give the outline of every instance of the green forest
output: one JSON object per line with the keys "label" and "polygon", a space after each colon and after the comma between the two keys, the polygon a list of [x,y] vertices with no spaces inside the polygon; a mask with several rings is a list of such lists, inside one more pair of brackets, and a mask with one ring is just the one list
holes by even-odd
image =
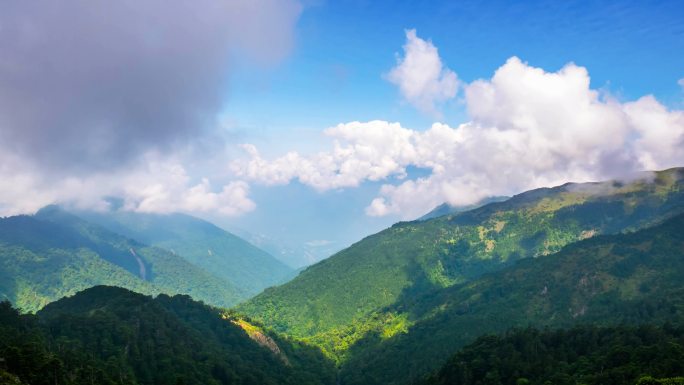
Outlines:
{"label": "green forest", "polygon": [[684,215],[680,215],[658,226],[627,234],[599,236],[570,245],[557,254],[522,261],[510,267],[465,284],[434,291],[412,301],[385,309],[385,314],[405,314],[407,325],[404,330],[387,338],[384,331],[389,323],[379,324],[349,348],[340,376],[349,384],[368,384],[405,383],[405,378],[415,378],[436,369],[443,358],[483,334],[499,333],[513,327],[569,327],[578,323],[590,323],[600,325],[660,323],[684,318],[684,230]]}
{"label": "green forest", "polygon": [[98,286],[50,304],[35,315],[22,315],[7,302],[0,303],[0,370],[2,383],[43,384],[234,384],[334,384],[334,368],[316,349],[276,336],[272,336],[282,355],[276,355],[253,340],[223,312],[194,301],[187,296],[170,297],[162,294],[154,298],[114,287]]}
{"label": "green forest", "polygon": [[181,256],[192,264],[224,280],[239,289],[240,299],[246,299],[273,285],[278,284],[292,273],[293,269],[287,266],[271,255],[246,241],[206,221],[184,214],[151,214],[120,211],[99,212],[91,211],[76,211],[75,215],[114,232],[139,241],[145,244],[168,250]]}
{"label": "green forest", "polygon": [[501,335],[482,336],[450,358],[446,364],[436,373],[414,385],[445,385],[452,384],[471,385],[482,384],[543,385],[547,384],[562,385],[584,384],[589,385],[612,385],[635,384],[640,385],[663,384],[684,384],[684,377],[680,377],[684,371],[684,327],[668,323],[660,326],[645,325],[634,327],[621,326],[613,327],[581,326],[566,330],[513,329]]}

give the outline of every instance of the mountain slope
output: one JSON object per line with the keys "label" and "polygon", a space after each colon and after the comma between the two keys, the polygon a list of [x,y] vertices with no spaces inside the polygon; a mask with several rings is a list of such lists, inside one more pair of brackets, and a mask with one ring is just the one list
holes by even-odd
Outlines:
{"label": "mountain slope", "polygon": [[[484,336],[455,355],[435,374],[419,384],[424,385],[446,385],[451,384],[472,385],[496,381],[507,384],[543,384],[548,382],[555,384],[620,385],[626,384],[649,385],[664,384],[679,385],[684,384],[684,342],[684,327],[643,325],[639,327],[578,327],[568,330],[548,330],[524,329],[512,330],[501,336]],[[672,378],[659,382],[653,378]]]}
{"label": "mountain slope", "polygon": [[468,282],[486,273],[499,270],[520,259],[548,255],[573,242],[600,234],[607,234],[636,229],[656,223],[684,211],[684,169],[672,169],[656,173],[649,180],[576,184],[533,190],[516,196],[504,202],[493,203],[474,210],[424,221],[401,223],[363,240],[300,273],[295,279],[279,287],[270,289],[238,307],[241,311],[281,332],[315,341],[338,358],[361,335],[377,311],[396,303],[404,303],[427,292]]}
{"label": "mountain slope", "polygon": [[184,214],[147,214],[122,211],[100,212],[89,212],[81,211],[74,214],[89,221],[100,225],[112,231],[147,244],[169,250],[193,264],[242,289],[246,296],[257,294],[265,288],[281,283],[293,273],[292,269],[269,254],[246,241],[206,221]]}
{"label": "mountain slope", "polygon": [[39,384],[65,383],[70,384],[273,384],[331,384],[334,380],[333,367],[314,349],[284,340],[274,335],[268,337],[281,353],[277,355],[254,340],[227,315],[184,296],[159,296],[155,299],[119,288],[98,286],[48,305],[35,316],[20,316],[5,302],[0,305],[0,356],[5,357],[4,367],[24,383]]}
{"label": "mountain slope", "polygon": [[98,284],[116,285],[149,294],[163,293],[174,294],[188,294],[199,300],[221,306],[230,306],[246,295],[237,288],[165,250],[145,245],[113,233],[60,210],[54,208],[41,211],[34,216],[19,216],[0,219],[0,278],[0,296],[8,299],[24,311],[34,311],[54,300]]}
{"label": "mountain slope", "polygon": [[597,236],[568,246],[558,253],[547,257],[522,260],[513,266],[465,284],[437,290],[404,303],[399,303],[385,310],[385,314],[403,315],[409,324],[405,329],[388,338],[383,333],[385,326],[381,325],[368,333],[351,348],[350,358],[345,364],[341,374],[342,384],[402,384],[435,369],[442,360],[480,335],[504,331],[512,327],[566,327],[579,323],[606,325],[622,324],[657,323],[684,319],[684,213],[654,227],[627,234]]}

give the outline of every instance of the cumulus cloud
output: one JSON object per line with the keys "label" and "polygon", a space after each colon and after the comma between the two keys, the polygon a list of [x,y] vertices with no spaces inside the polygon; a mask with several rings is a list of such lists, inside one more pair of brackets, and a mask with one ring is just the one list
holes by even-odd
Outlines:
{"label": "cumulus cloud", "polygon": [[189,2],[156,0],[144,1],[70,0],[60,1],[4,1],[0,16],[0,142],[26,159],[54,172],[85,173],[91,170],[114,169],[152,149],[163,150],[192,139],[212,126],[225,98],[231,55],[236,54],[266,63],[277,59],[287,52],[291,43],[292,31],[301,9],[295,0],[202,0]]}
{"label": "cumulus cloud", "polygon": [[[684,164],[684,111],[668,109],[650,95],[624,104],[591,88],[587,69],[571,63],[554,73],[530,66],[514,56],[497,70],[491,79],[478,80],[464,86],[466,107],[471,119],[457,127],[436,123],[424,131],[407,129],[396,123],[377,121],[341,124],[325,131],[333,140],[332,150],[307,156],[294,152],[270,161],[262,158],[253,146],[248,146],[250,158],[232,164],[236,172],[248,180],[264,183],[287,183],[294,178],[319,190],[356,186],[366,180],[388,180],[366,209],[367,215],[378,216],[395,214],[405,218],[414,218],[445,201],[455,205],[473,203],[487,196],[513,194],[536,187],[561,184],[568,181],[589,181],[621,176],[637,170],[660,169]],[[408,166],[430,169],[430,176],[407,179]]]}
{"label": "cumulus cloud", "polygon": [[242,145],[246,152],[251,156],[247,159],[239,159],[231,163],[231,169],[237,176],[261,182],[268,185],[287,184],[293,179],[297,179],[303,183],[311,186],[320,191],[332,189],[357,186],[364,180],[378,181],[394,174],[401,176],[405,174],[405,167],[409,160],[415,158],[410,140],[414,133],[410,130],[403,128],[397,123],[390,123],[382,121],[374,121],[366,123],[354,122],[339,125],[325,130],[325,134],[334,139],[333,149],[328,152],[322,152],[309,156],[304,156],[295,151],[273,160],[264,159],[254,145]]}
{"label": "cumulus cloud", "polygon": [[120,197],[125,210],[142,212],[165,213],[180,211],[195,213],[218,213],[229,216],[237,216],[255,209],[255,203],[248,198],[249,186],[244,181],[234,180],[214,189],[208,179],[194,180],[179,160],[155,154],[148,153],[134,168],[113,172],[98,172],[82,176],[73,176],[48,180],[29,168],[17,157],[0,156],[0,178],[3,182],[3,187],[0,191],[0,216],[4,216],[34,212],[47,204],[58,203],[83,209],[105,210],[109,208],[108,197]]}
{"label": "cumulus cloud", "polygon": [[404,99],[415,107],[424,112],[433,115],[438,115],[437,105],[442,102],[454,98],[458,88],[458,79],[456,74],[444,66],[437,49],[430,41],[426,41],[418,37],[415,29],[406,30],[406,42],[403,48],[405,56],[397,58],[397,65],[386,75],[386,79],[397,86]]}

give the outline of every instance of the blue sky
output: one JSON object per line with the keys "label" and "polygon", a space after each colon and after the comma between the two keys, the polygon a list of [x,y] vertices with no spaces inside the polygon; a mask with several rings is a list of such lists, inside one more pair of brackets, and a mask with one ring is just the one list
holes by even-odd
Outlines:
{"label": "blue sky", "polygon": [[[282,64],[268,70],[242,68],[233,75],[227,114],[234,120],[235,130],[245,130],[246,140],[258,145],[266,155],[276,156],[292,149],[303,152],[316,151],[323,146],[322,129],[344,122],[380,119],[397,123],[415,130],[426,130],[436,118],[422,113],[403,101],[396,87],[384,78],[402,53],[406,29],[415,28],[419,36],[432,42],[438,49],[443,62],[465,82],[488,78],[513,55],[532,65],[553,73],[571,62],[588,69],[593,89],[603,89],[622,101],[635,100],[644,95],[653,94],[665,105],[675,108],[682,105],[682,87],[676,83],[684,74],[684,3],[677,1],[646,2],[550,1],[391,1],[330,1],[308,6],[297,23],[295,48]],[[232,221],[285,238],[288,229],[299,226],[304,237],[336,240],[342,246],[401,218],[397,214],[375,219],[364,216],[362,209],[377,193],[381,183],[362,182],[363,188],[347,189],[343,192],[317,192],[300,185],[278,188],[298,193],[288,195],[287,203],[269,197],[273,188],[254,186],[256,210]],[[454,126],[469,120],[464,105],[458,97],[442,106],[440,120]],[[322,220],[326,225],[320,227],[318,214],[335,220]],[[271,213],[280,212],[275,202],[282,208],[282,218],[273,217]]]}
{"label": "blue sky", "polygon": [[126,210],[165,213],[179,211],[200,216],[247,235],[287,248],[290,264],[309,263],[400,220],[416,219],[440,203],[470,204],[488,196],[512,195],[539,186],[622,177],[636,171],[684,166],[684,1],[442,1],[200,0],[196,2],[76,0],[29,2],[6,2],[0,21],[0,215],[26,214],[53,203],[105,211],[109,197],[120,197]]}
{"label": "blue sky", "polygon": [[[290,136],[292,130],[318,130],[345,121],[379,119],[404,122],[411,128],[420,129],[432,123],[432,119],[401,103],[395,87],[381,78],[394,64],[404,42],[403,30],[414,27],[421,37],[432,40],[446,64],[465,81],[488,77],[511,56],[517,56],[535,66],[554,72],[570,61],[589,69],[593,88],[606,88],[623,99],[633,99],[652,93],[667,104],[681,103],[682,91],[676,81],[684,76],[684,3],[677,1],[642,2],[608,1],[486,1],[330,1],[306,7],[297,26],[297,43],[291,55],[280,65],[270,71],[240,71],[233,75],[228,113],[249,130],[281,131]],[[461,106],[454,102],[444,113],[444,120],[454,124],[466,119]]]}

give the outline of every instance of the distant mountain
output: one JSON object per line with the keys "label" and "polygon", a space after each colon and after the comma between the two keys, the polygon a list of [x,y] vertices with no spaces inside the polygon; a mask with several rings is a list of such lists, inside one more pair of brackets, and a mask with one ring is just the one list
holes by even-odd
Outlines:
{"label": "distant mountain", "polygon": [[50,304],[35,315],[20,315],[6,302],[0,304],[0,383],[51,384],[180,384],[195,385],[218,384],[288,384],[296,385],[334,384],[334,367],[316,350],[262,331],[258,327],[192,300],[187,296],[170,296],[163,295],[153,298],[115,287],[97,286]]}
{"label": "distant mountain", "polygon": [[24,311],[35,311],[52,301],[92,286],[102,284],[119,286],[149,294],[165,293],[172,294],[188,294],[199,300],[219,306],[231,306],[248,295],[242,290],[196,266],[168,251],[132,240],[56,208],[50,207],[39,211],[35,216],[17,216],[0,219],[0,298],[6,298]]}
{"label": "distant mountain", "polygon": [[233,233],[248,241],[252,244],[274,256],[292,268],[299,270],[328,257],[338,251],[342,248],[338,242],[324,241],[311,241],[300,243],[294,241],[290,239],[285,240],[273,238],[263,234],[256,234],[236,227],[232,227],[228,229]]}
{"label": "distant mountain", "polygon": [[[287,284],[266,291],[238,307],[241,311],[279,331],[311,341],[319,345],[331,356],[342,362],[362,351],[363,337],[382,324],[385,339],[400,334],[416,321],[413,313],[420,307],[425,315],[440,308],[428,306],[425,298],[440,290],[467,284],[486,274],[502,270],[520,260],[547,256],[574,242],[604,234],[612,234],[636,230],[657,224],[684,211],[684,169],[672,169],[651,174],[646,178],[628,182],[610,181],[598,183],[572,184],[528,191],[503,202],[491,203],[476,209],[423,221],[399,223],[377,234],[370,236],[327,259],[308,268]],[[402,311],[399,305],[409,306],[411,310]],[[396,370],[408,378],[406,371]]]}
{"label": "distant mountain", "polygon": [[239,288],[244,292],[243,300],[260,292],[265,288],[282,283],[294,273],[294,269],[286,265],[265,251],[237,236],[201,219],[183,214],[152,214],[123,211],[98,212],[86,211],[76,211],[75,215],[102,226],[114,232],[150,245],[166,249],[185,259],[192,264],[201,268]]}
{"label": "distant mountain", "polygon": [[[558,253],[545,257],[522,260],[510,267],[461,285],[435,290],[393,305],[376,314],[373,326],[367,326],[368,332],[351,348],[350,359],[345,362],[340,375],[342,384],[401,384],[434,370],[450,355],[483,334],[498,333],[513,327],[568,327],[578,324],[605,325],[637,325],[646,323],[684,322],[684,213],[659,225],[632,233],[598,236],[568,246]],[[391,334],[397,326],[395,319],[403,320],[403,327]]]}
{"label": "distant mountain", "polygon": [[476,203],[470,205],[456,206],[451,205],[448,203],[444,203],[436,207],[428,213],[417,219],[419,220],[426,220],[436,218],[441,216],[463,212],[472,210],[481,207],[490,203],[501,202],[510,199],[510,197],[504,196],[496,196],[482,199]]}

